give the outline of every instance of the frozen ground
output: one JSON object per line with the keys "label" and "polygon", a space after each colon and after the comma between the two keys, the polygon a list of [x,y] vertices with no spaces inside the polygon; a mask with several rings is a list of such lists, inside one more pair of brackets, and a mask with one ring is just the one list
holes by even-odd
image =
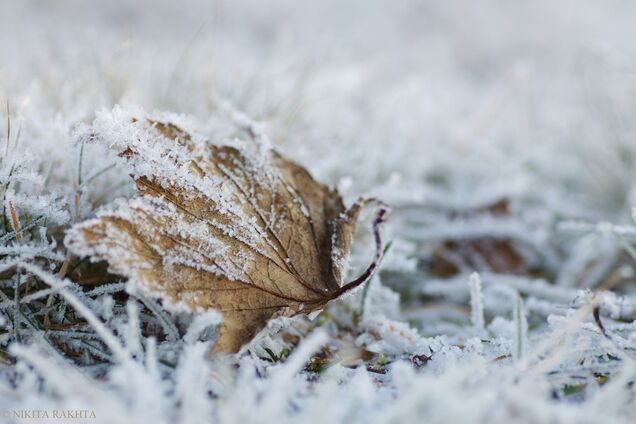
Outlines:
{"label": "frozen ground", "polygon": [[[165,1],[0,0],[0,122],[0,175],[3,215],[0,254],[0,422],[25,422],[11,415],[14,410],[94,410],[86,422],[220,423],[355,422],[535,422],[610,423],[635,421],[636,320],[636,229],[631,207],[636,205],[636,4],[629,1],[381,1],[377,0]],[[385,239],[394,241],[364,300],[362,290],[336,303],[313,322],[301,319],[276,322],[239,356],[208,359],[218,314],[169,316],[151,300],[67,255],[62,242],[64,229],[134,191],[123,164],[102,145],[77,143],[77,128],[96,119],[112,120],[114,106],[176,112],[202,133],[214,137],[213,124],[234,108],[261,122],[277,146],[310,169],[316,177],[339,187],[350,201],[361,195],[377,196],[393,206]],[[353,269],[369,260],[367,221],[362,222],[354,250]]]}

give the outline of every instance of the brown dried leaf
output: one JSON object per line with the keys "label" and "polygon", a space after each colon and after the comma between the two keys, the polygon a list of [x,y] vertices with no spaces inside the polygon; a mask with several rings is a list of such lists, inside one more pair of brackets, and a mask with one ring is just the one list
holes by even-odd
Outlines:
{"label": "brown dried leaf", "polygon": [[343,286],[342,280],[355,224],[361,209],[369,201],[363,200],[346,209],[337,191],[315,181],[306,169],[288,160],[256,139],[249,142],[233,141],[220,145],[195,137],[173,124],[149,120],[136,120],[131,124],[136,135],[120,143],[121,155],[129,161],[139,194],[115,211],[99,213],[97,218],[76,225],[68,233],[65,242],[69,249],[78,255],[89,255],[93,261],[107,260],[110,271],[127,277],[147,290],[172,304],[184,304],[191,310],[216,308],[223,313],[224,318],[214,350],[218,352],[236,352],[262,328],[270,318],[320,310],[330,301],[368,278],[378,263],[380,248],[378,228],[383,219],[384,210],[380,210],[374,224],[377,248],[375,260],[359,278]]}
{"label": "brown dried leaf", "polygon": [[[449,238],[441,241],[435,245],[430,259],[426,265],[428,270],[433,274],[445,278],[454,276],[460,273],[462,264],[488,272],[516,274],[527,272],[530,264],[526,262],[527,258],[514,240],[508,237],[497,238],[482,236],[473,237]],[[480,216],[489,216],[495,218],[505,218],[510,216],[510,202],[506,197],[495,202],[471,209],[459,211],[450,211],[446,215],[453,220],[465,220]]]}

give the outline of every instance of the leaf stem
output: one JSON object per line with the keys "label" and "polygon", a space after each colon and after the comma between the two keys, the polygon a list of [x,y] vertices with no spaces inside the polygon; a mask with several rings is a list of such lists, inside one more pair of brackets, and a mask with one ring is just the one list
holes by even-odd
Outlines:
{"label": "leaf stem", "polygon": [[385,217],[387,210],[381,207],[377,213],[373,223],[373,230],[376,247],[374,258],[373,260],[362,274],[357,278],[341,287],[331,295],[330,299],[334,299],[355,288],[369,279],[377,267],[382,254],[382,244],[380,230],[380,225],[385,222],[384,216]]}

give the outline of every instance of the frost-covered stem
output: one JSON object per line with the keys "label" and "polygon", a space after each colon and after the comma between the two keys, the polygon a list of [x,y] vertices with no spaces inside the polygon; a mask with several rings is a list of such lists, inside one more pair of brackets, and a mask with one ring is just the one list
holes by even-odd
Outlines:
{"label": "frost-covered stem", "polygon": [[480,332],[485,331],[485,324],[483,300],[482,282],[478,273],[474,272],[469,276],[470,294],[471,316],[471,321],[474,329]]}
{"label": "frost-covered stem", "polygon": [[39,339],[44,342],[42,345],[47,348],[49,352],[57,357],[63,361],[68,361],[68,360],[63,353],[59,351],[58,347],[54,345],[44,332],[37,325],[28,315],[20,315],[22,321],[31,332],[31,334]]}
{"label": "frost-covered stem", "polygon": [[20,302],[20,298],[19,294],[20,288],[20,280],[21,274],[19,271],[16,275],[14,291],[14,306],[15,310],[14,317],[14,337],[16,342],[20,344],[20,335],[19,328],[21,323]]}
{"label": "frost-covered stem", "polygon": [[[589,301],[579,309],[560,330],[555,332],[549,337],[544,340],[537,348],[533,349],[532,356],[539,360],[532,369],[535,376],[540,375],[546,372],[556,365],[561,357],[562,349],[566,344],[565,342],[573,336],[579,328],[582,322],[588,317],[593,308],[593,304]],[[528,361],[531,358],[524,358],[524,362],[526,367],[530,365]]]}
{"label": "frost-covered stem", "polygon": [[150,337],[146,340],[145,363],[146,367],[150,375],[154,377],[158,377],[158,365],[156,353],[156,340],[154,337]]}
{"label": "frost-covered stem", "polygon": [[84,340],[82,340],[79,342],[82,347],[86,349],[87,352],[90,352],[97,357],[98,357],[103,360],[109,362],[113,362],[113,360],[112,356],[108,354],[108,353]]}
{"label": "frost-covered stem", "polygon": [[20,262],[18,265],[26,271],[38,277],[39,279],[58,291],[75,310],[80,315],[89,323],[113,353],[116,360],[123,362],[128,359],[128,354],[121,344],[113,334],[90,309],[81,302],[71,293],[65,289],[66,283],[62,281],[50,274],[45,272],[39,268],[28,263]]}
{"label": "frost-covered stem", "polygon": [[140,338],[139,323],[139,309],[134,301],[129,300],[126,305],[128,320],[128,330],[126,338],[126,348],[130,354],[135,355],[140,352],[139,336]]}
{"label": "frost-covered stem", "polygon": [[15,169],[15,163],[11,167],[7,177],[7,180],[3,188],[3,194],[2,205],[3,209],[2,213],[3,223],[3,229],[6,234],[8,230],[9,223],[6,211],[6,206],[7,192],[11,183],[11,178]]}
{"label": "frost-covered stem", "polygon": [[513,359],[517,361],[524,357],[527,347],[527,337],[528,325],[523,302],[521,296],[518,296],[516,300],[514,311],[515,336],[513,354]]}
{"label": "frost-covered stem", "polygon": [[50,288],[41,290],[38,291],[30,294],[21,298],[20,301],[21,304],[26,304],[31,302],[48,296],[55,292],[55,290]]}
{"label": "frost-covered stem", "polygon": [[373,223],[373,230],[375,241],[375,252],[374,259],[363,273],[358,277],[352,281],[346,284],[332,294],[331,299],[334,299],[339,297],[350,290],[355,288],[367,280],[372,276],[378,265],[382,254],[382,244],[380,230],[380,225],[385,222],[384,218],[386,214],[386,209],[381,208],[377,213]]}
{"label": "frost-covered stem", "polygon": [[176,341],[179,337],[179,333],[177,328],[164,311],[160,308],[157,305],[153,300],[149,299],[135,289],[130,290],[130,286],[128,286],[129,294],[139,299],[146,307],[153,312],[158,319],[161,325],[164,330],[169,341]]}
{"label": "frost-covered stem", "polygon": [[82,193],[82,174],[84,150],[84,140],[82,140],[80,148],[78,168],[77,185],[75,193],[75,219],[77,220],[80,218],[79,213],[80,205],[80,201]]}
{"label": "frost-covered stem", "polygon": [[[58,278],[62,279],[65,277],[70,261],[71,256],[68,252],[64,261],[58,272]],[[55,293],[51,293],[48,298],[46,304],[47,310],[44,317],[44,322],[47,327],[50,325],[50,320],[48,310],[52,305],[55,297]]]}
{"label": "frost-covered stem", "polygon": [[113,283],[111,284],[105,284],[85,293],[86,297],[101,296],[99,295],[118,293],[116,292],[124,291],[126,287],[126,283]]}
{"label": "frost-covered stem", "polygon": [[44,216],[40,216],[30,221],[26,226],[20,226],[19,231],[12,231],[6,234],[0,238],[0,243],[5,243],[15,238],[21,240],[24,233],[33,228],[41,222],[46,218]]}

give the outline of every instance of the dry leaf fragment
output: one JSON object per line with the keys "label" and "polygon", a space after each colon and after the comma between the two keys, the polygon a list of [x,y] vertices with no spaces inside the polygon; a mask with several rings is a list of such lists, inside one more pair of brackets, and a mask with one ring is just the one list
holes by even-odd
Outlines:
{"label": "dry leaf fragment", "polygon": [[376,256],[368,269],[358,278],[345,285],[342,280],[355,224],[362,207],[369,201],[361,200],[347,210],[337,191],[315,181],[306,169],[288,160],[257,139],[248,142],[232,140],[220,145],[190,134],[173,124],[149,120],[135,120],[130,125],[133,136],[113,142],[129,162],[139,195],[112,212],[101,212],[96,218],[76,225],[68,232],[65,243],[73,253],[108,262],[110,271],[127,277],[145,289],[172,304],[183,304],[192,310],[216,308],[223,313],[224,318],[214,350],[218,352],[236,352],[262,328],[270,318],[320,310],[329,301],[365,281],[377,265],[382,250],[378,231],[386,212],[381,208],[375,220]]}
{"label": "dry leaf fragment", "polygon": [[15,209],[11,200],[8,200],[8,207],[10,214],[10,220],[12,229],[15,234],[16,238],[16,240],[21,241],[22,239],[22,235],[20,234],[20,230],[21,226],[18,215]]}
{"label": "dry leaf fragment", "polygon": [[[432,253],[422,265],[433,274],[445,278],[459,274],[464,265],[490,272],[519,274],[527,271],[532,265],[529,261],[529,257],[511,237],[490,237],[477,234],[473,237],[446,238],[435,243],[432,247]],[[509,199],[503,198],[495,202],[478,207],[469,209],[448,211],[445,215],[452,221],[462,222],[481,216],[505,219],[511,215]]]}

